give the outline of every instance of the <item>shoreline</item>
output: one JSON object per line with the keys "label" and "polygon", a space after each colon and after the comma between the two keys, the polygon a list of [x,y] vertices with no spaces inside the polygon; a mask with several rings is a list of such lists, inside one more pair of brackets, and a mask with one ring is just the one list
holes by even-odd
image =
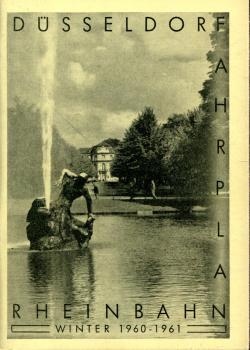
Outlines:
{"label": "shoreline", "polygon": [[[193,213],[207,213],[208,209],[207,205],[197,205],[197,203],[191,203],[192,210],[191,213],[180,210],[179,205],[176,204],[188,202],[188,198],[172,197],[171,198],[161,197],[155,200],[149,197],[135,197],[131,202],[128,197],[118,197],[98,197],[98,199],[93,198],[93,214],[98,216],[101,215],[120,215],[145,216],[159,216],[175,214],[179,213],[183,215]],[[33,200],[34,199],[8,199],[8,216],[19,215],[27,215],[29,209]],[[73,215],[87,215],[86,206],[85,202],[81,197],[73,203],[71,210]],[[172,200],[174,205],[171,205]]]}

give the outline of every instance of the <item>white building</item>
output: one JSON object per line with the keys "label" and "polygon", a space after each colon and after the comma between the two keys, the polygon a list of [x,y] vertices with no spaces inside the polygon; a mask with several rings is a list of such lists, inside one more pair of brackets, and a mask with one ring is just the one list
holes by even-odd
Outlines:
{"label": "white building", "polygon": [[96,146],[92,148],[91,153],[91,160],[95,167],[96,167],[98,180],[103,181],[107,181],[114,182],[118,181],[118,177],[112,177],[111,174],[111,163],[115,155],[115,153],[112,147],[103,145],[101,146]]}

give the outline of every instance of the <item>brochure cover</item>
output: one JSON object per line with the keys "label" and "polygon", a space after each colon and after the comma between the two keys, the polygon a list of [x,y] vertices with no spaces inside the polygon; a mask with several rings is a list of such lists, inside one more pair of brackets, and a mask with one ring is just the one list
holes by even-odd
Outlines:
{"label": "brochure cover", "polygon": [[1,287],[1,348],[6,349],[65,349],[87,348],[91,349],[130,348],[153,349],[248,349],[248,57],[248,2],[241,0],[237,6],[231,1],[200,3],[192,1],[188,5],[179,0],[170,6],[160,1],[139,3],[91,2],[47,2],[38,5],[30,2],[4,1],[1,5],[1,56],[3,64],[1,71]]}

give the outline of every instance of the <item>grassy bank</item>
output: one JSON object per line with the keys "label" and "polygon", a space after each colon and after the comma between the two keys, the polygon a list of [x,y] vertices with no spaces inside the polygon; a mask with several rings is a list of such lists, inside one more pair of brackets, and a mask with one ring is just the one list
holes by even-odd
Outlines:
{"label": "grassy bank", "polygon": [[[182,205],[185,204],[185,200],[176,198],[161,198],[154,200],[151,198],[136,198],[131,201],[126,197],[100,197],[97,199],[93,198],[93,211],[97,214],[101,214],[136,213],[139,211],[153,211],[154,213],[163,212],[173,212],[177,211],[181,203]],[[8,203],[8,213],[14,215],[26,215],[32,203],[33,199],[11,199]],[[86,213],[86,204],[84,198],[79,198],[73,203],[72,210],[73,213]],[[194,207],[192,208],[197,211],[204,210],[206,206],[197,206],[196,203],[193,203]]]}
{"label": "grassy bank", "polygon": [[[97,199],[93,199],[93,209],[94,213],[135,213],[138,211],[175,211],[175,209],[169,206],[164,205],[164,203],[160,203],[154,205],[148,200],[136,200],[130,201],[129,199],[115,198],[100,197]],[[81,212],[86,212],[86,206],[83,199],[78,199],[74,204],[72,208],[72,212],[83,213]]]}

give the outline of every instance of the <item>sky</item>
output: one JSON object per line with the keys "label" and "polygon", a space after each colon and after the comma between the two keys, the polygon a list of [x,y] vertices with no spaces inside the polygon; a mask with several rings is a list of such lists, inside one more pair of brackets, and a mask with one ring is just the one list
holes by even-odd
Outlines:
{"label": "sky", "polygon": [[[107,138],[122,138],[125,131],[145,106],[151,106],[160,122],[164,123],[174,113],[182,113],[197,106],[201,101],[199,91],[209,71],[209,64],[206,59],[206,54],[211,48],[209,34],[212,28],[212,18],[210,14],[186,13],[171,14],[163,13],[111,13],[53,14],[41,14],[49,16],[49,28],[47,32],[40,32],[37,28],[37,13],[29,14],[15,14],[23,18],[25,25],[22,31],[13,31],[13,14],[9,15],[8,46],[8,104],[13,105],[15,96],[41,108],[44,100],[43,84],[47,82],[49,98],[53,101],[53,122],[61,135],[67,142],[78,148],[92,146]],[[182,31],[176,32],[169,29],[169,20],[175,16],[181,17],[185,25]],[[155,30],[146,33],[144,29],[146,16],[154,17],[156,24]],[[112,16],[112,26],[112,32],[104,32],[104,16]],[[206,31],[197,31],[197,16],[203,16],[206,20],[205,26]],[[83,32],[83,18],[87,16],[91,17],[91,31]],[[67,28],[61,21],[64,16],[70,17],[70,31],[66,32],[62,31],[62,27]],[[44,64],[47,60],[53,63],[53,69],[49,68],[44,76]],[[130,33],[125,31],[125,20],[128,16]],[[53,44],[47,45],[47,37]],[[151,19],[148,26],[152,25]],[[176,20],[175,25],[180,25]]]}

